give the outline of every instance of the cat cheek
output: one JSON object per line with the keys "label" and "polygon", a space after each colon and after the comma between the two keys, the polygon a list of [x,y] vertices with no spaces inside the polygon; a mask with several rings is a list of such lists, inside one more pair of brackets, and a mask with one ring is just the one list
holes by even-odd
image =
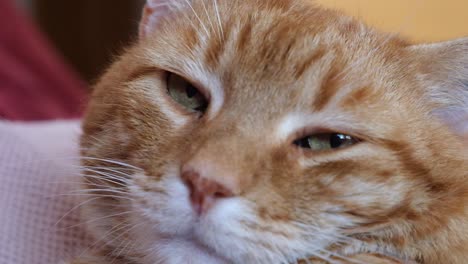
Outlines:
{"label": "cat cheek", "polygon": [[[343,196],[347,198],[342,202],[348,210],[355,211],[365,217],[371,217],[384,214],[399,204],[404,200],[407,188],[403,181],[388,182],[386,183],[370,182],[361,180],[357,177],[350,177],[349,181],[343,181],[341,191],[336,191],[345,195]],[[361,195],[355,195],[357,189]]]}

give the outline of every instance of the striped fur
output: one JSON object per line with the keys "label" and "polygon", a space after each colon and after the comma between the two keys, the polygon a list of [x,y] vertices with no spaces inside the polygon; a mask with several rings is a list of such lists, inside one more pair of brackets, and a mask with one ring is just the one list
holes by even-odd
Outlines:
{"label": "striped fur", "polygon": [[[463,264],[468,258],[468,158],[464,131],[467,113],[468,39],[441,44],[415,46],[396,35],[381,33],[338,12],[320,8],[306,0],[180,0],[174,1],[154,0],[148,2],[140,29],[140,40],[124,52],[96,84],[83,126],[82,148],[83,166],[93,169],[85,179],[84,190],[103,189],[98,192],[90,191],[92,199],[83,209],[88,219],[101,219],[90,223],[90,228],[113,263],[295,263],[315,258],[330,263],[381,263]],[[198,219],[190,208],[187,189],[180,178],[180,169],[187,164],[196,164],[232,189],[235,197],[219,201],[206,216]],[[179,74],[210,95],[210,106],[202,117],[184,111],[167,96],[164,74],[167,70]],[[353,147],[332,152],[312,153],[298,149],[292,142],[308,133],[324,130],[347,133],[363,140]]]}

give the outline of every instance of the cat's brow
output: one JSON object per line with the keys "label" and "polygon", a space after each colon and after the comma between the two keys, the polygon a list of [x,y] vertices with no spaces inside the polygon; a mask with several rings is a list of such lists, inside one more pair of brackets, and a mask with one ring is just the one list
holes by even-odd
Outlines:
{"label": "cat's brow", "polygon": [[339,85],[338,80],[336,77],[336,72],[335,70],[331,70],[325,77],[322,82],[315,96],[313,104],[313,107],[315,111],[319,111],[323,110],[337,93],[338,93],[339,89]]}
{"label": "cat's brow", "polygon": [[142,68],[138,68],[131,72],[128,78],[127,77],[127,81],[132,81],[143,77],[149,75],[162,72],[160,71],[162,70],[155,67],[140,67]]}
{"label": "cat's brow", "polygon": [[330,118],[330,114],[320,113],[294,112],[293,113],[289,113],[280,118],[276,128],[276,139],[279,143],[297,134],[302,130],[314,128],[317,130],[328,130],[329,124],[335,121],[337,125],[342,126],[344,122]]}

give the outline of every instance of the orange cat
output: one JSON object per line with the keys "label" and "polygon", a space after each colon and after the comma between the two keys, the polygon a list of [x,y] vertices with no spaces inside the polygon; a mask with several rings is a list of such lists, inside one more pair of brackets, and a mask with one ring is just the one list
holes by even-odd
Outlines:
{"label": "orange cat", "polygon": [[316,260],[331,263],[388,263],[463,264],[468,262],[468,158],[465,141],[468,111],[468,38],[438,44],[414,45],[397,36],[378,32],[338,12],[323,9],[305,0],[151,0],[146,5],[140,28],[140,39],[115,62],[96,85],[83,125],[82,162],[85,171],[84,186],[91,195],[83,209],[99,249],[74,263],[130,263],[143,264],[166,263],[305,263]]}

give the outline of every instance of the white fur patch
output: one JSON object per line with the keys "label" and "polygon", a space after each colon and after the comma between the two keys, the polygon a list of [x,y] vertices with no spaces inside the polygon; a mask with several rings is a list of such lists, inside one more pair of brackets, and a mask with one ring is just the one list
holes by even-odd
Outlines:
{"label": "white fur patch", "polygon": [[293,114],[289,114],[282,118],[277,127],[276,132],[276,138],[278,141],[282,141],[286,139],[292,134],[304,127],[306,124],[307,118],[305,114],[297,113],[291,113]]}
{"label": "white fur patch", "polygon": [[228,262],[208,252],[201,246],[197,243],[188,239],[172,239],[158,244],[154,252],[158,252],[157,253],[156,259],[162,259],[163,263],[178,264],[185,264],[189,263],[194,264],[227,264]]}
{"label": "white fur patch", "polygon": [[298,112],[294,112],[286,115],[281,118],[277,125],[275,129],[275,139],[281,142],[287,139],[292,135],[296,133],[302,129],[307,129],[316,127],[318,129],[334,129],[345,132],[347,129],[345,128],[351,127],[350,120],[352,119],[344,114],[340,114],[327,112],[314,113]]}
{"label": "white fur patch", "polygon": [[138,80],[132,83],[132,86],[142,91],[146,97],[150,99],[158,108],[167,119],[172,123],[175,128],[181,127],[185,125],[190,121],[190,117],[181,113],[180,110],[175,109],[175,104],[167,100],[172,100],[162,93],[166,91],[160,87],[166,86],[161,81],[159,77],[155,76],[153,77],[149,76]]}
{"label": "white fur patch", "polygon": [[188,116],[180,114],[174,108],[174,107],[167,102],[167,99],[161,96],[156,96],[154,98],[158,105],[161,112],[171,121],[173,125],[177,128],[181,127],[187,124],[190,120]]}

